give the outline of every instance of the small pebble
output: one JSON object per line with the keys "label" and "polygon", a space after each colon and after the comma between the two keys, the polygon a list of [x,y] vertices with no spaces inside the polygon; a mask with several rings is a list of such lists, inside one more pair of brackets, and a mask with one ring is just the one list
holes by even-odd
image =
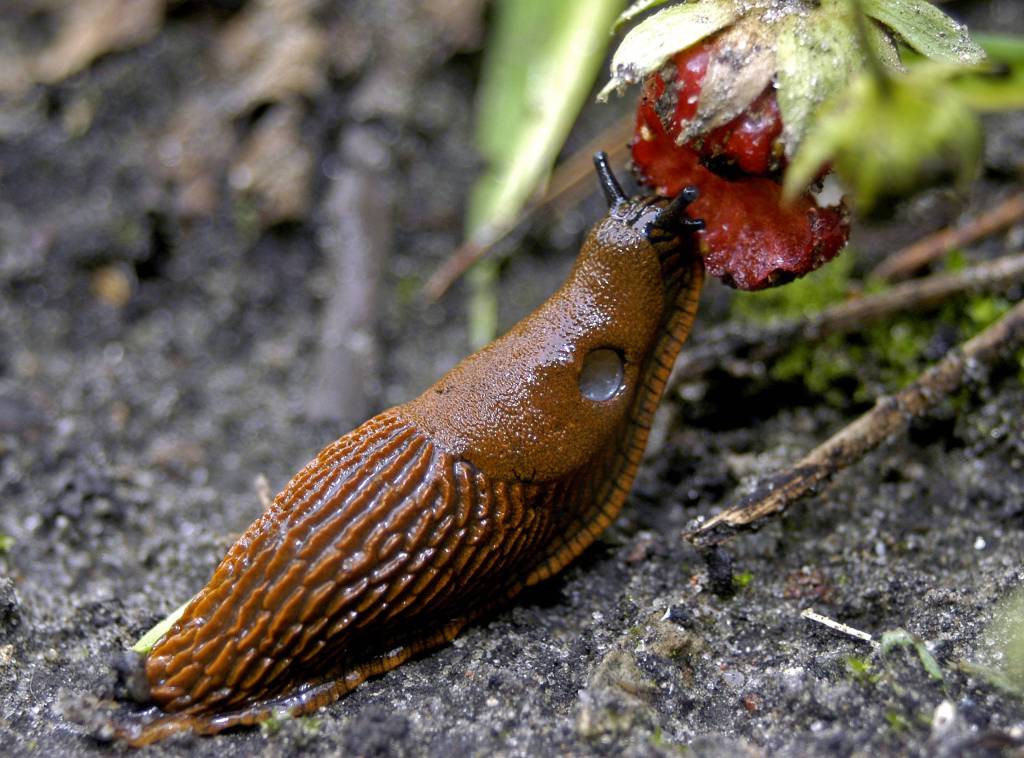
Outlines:
{"label": "small pebble", "polygon": [[746,680],[743,674],[734,670],[730,670],[723,673],[723,679],[728,686],[734,689],[738,689],[742,687]]}

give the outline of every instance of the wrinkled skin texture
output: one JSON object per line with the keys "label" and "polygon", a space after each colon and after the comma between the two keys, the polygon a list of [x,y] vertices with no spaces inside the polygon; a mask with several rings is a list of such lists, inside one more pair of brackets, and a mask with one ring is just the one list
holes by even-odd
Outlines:
{"label": "wrinkled skin texture", "polygon": [[[500,339],[466,359],[415,400],[382,413],[330,445],[299,473],[227,554],[212,578],[146,658],[145,671],[154,707],[117,724],[119,737],[140,746],[181,731],[214,733],[236,725],[256,723],[281,709],[298,716],[337,699],[365,679],[453,638],[465,623],[508,601],[524,587],[554,574],[586,548],[618,514],[637,470],[653,416],[676,355],[692,323],[704,270],[688,232],[681,237],[656,226],[660,205],[620,198],[588,237],[568,279],[552,297]],[[622,378],[610,396],[595,401],[581,392],[580,379],[588,354],[614,350]]]}

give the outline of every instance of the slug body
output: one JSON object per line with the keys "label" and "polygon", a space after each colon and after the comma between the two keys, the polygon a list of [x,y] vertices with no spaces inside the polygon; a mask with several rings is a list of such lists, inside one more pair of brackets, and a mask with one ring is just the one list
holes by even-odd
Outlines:
{"label": "slug body", "polygon": [[466,623],[556,572],[582,552],[619,513],[641,459],[651,421],[676,355],[693,321],[704,270],[689,233],[700,224],[682,213],[694,195],[686,191],[671,204],[625,198],[600,154],[597,163],[612,208],[590,233],[567,280],[544,304],[496,341],[466,359],[415,400],[383,412],[330,445],[299,472],[230,550],[209,582],[146,658],[145,670],[154,707],[118,727],[121,737],[140,746],[185,729],[205,734],[259,721],[279,711],[303,714],[341,697],[369,676],[391,669],[415,654],[451,640]]}

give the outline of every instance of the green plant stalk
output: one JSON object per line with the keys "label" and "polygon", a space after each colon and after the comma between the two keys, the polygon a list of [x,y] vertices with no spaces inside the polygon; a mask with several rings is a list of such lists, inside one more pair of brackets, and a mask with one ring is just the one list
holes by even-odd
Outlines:
{"label": "green plant stalk", "polygon": [[880,642],[882,655],[886,654],[896,647],[909,647],[915,650],[925,670],[931,678],[937,681],[943,681],[943,675],[940,667],[922,640],[903,629],[896,629],[882,633]]}
{"label": "green plant stalk", "polygon": [[184,603],[159,622],[143,635],[131,648],[134,651],[143,655],[148,654],[156,644],[167,632],[180,617],[193,599],[191,598]]}
{"label": "green plant stalk", "polygon": [[[496,0],[495,21],[484,64],[477,106],[476,144],[489,168],[471,190],[465,222],[466,236],[472,243],[485,244],[508,230],[532,194],[545,179],[596,78],[608,39],[608,30],[624,5],[624,0],[592,0],[583,4],[574,0]],[[472,347],[478,348],[495,336],[497,326],[497,300],[493,291],[497,270],[493,263],[478,263],[470,273],[469,321]]]}

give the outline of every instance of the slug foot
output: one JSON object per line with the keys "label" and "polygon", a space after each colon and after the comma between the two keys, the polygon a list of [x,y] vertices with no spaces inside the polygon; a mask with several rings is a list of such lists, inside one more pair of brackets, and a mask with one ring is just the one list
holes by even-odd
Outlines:
{"label": "slug foot", "polygon": [[443,630],[410,644],[396,648],[383,655],[339,675],[319,682],[303,684],[285,695],[264,700],[234,710],[220,711],[190,711],[167,713],[155,705],[141,708],[88,696],[78,696],[67,699],[59,708],[66,719],[85,727],[90,736],[105,742],[120,741],[134,747],[144,747],[178,735],[189,734],[208,736],[232,729],[257,726],[273,718],[295,718],[309,714],[344,697],[367,679],[384,674],[413,658],[445,645],[456,636],[470,619],[459,619],[445,626]]}

